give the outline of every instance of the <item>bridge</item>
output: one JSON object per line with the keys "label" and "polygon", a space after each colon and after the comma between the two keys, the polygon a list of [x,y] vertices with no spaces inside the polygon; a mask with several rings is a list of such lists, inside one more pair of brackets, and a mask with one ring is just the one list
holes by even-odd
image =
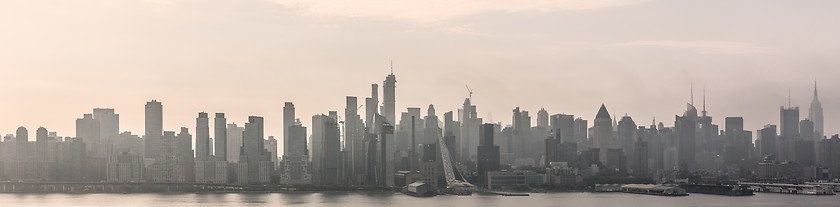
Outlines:
{"label": "bridge", "polygon": [[[445,141],[444,142],[443,137],[439,137],[438,141],[440,148],[441,155],[447,187],[445,191],[447,193],[459,195],[469,195],[477,189],[476,186],[466,181],[466,180],[462,174],[460,174],[453,164],[452,156],[449,153],[449,151]],[[457,174],[461,179],[457,179],[456,172],[458,172]]]}

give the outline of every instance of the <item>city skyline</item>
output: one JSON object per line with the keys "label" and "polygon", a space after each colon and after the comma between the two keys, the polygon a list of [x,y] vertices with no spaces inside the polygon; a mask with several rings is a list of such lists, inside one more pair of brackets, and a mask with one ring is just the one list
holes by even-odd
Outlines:
{"label": "city skyline", "polygon": [[[266,121],[266,123],[273,123],[280,122],[279,127],[271,124],[266,124],[266,135],[283,137],[282,129],[284,126],[282,113],[282,108],[281,106],[280,116],[272,114],[268,115],[257,114],[247,115],[251,116],[272,117],[270,121]],[[172,118],[168,117],[166,103],[158,100],[152,100],[153,102],[157,102],[163,104],[163,120],[164,126],[162,130],[175,131],[179,128],[184,127],[190,128],[193,133],[195,133],[195,119],[191,119],[192,123],[187,123],[184,125],[167,128],[166,125],[167,121]],[[688,94],[693,94],[697,100],[693,100],[689,97],[688,105],[692,101],[700,101],[694,103],[697,108],[705,107],[703,105],[707,104],[704,95],[704,91],[700,91],[699,98],[697,92],[690,85]],[[119,108],[103,108],[106,109],[113,109],[114,113],[121,115],[119,130],[119,133],[128,131],[140,135],[145,135],[140,133],[143,131],[135,130],[129,130],[124,128],[124,125],[126,118],[133,118],[122,113]],[[504,126],[512,124],[510,120],[499,120],[487,121],[487,113],[482,115],[481,104],[475,104],[474,97],[471,100],[473,104],[478,106],[479,117],[485,119],[484,123],[500,123]],[[714,117],[719,117],[712,123],[720,125],[724,124],[721,118],[728,117],[744,117],[745,123],[750,123],[751,117],[740,116],[736,115],[720,115],[712,111],[707,115]],[[781,125],[778,115],[772,120],[763,124],[759,127],[752,129],[746,124],[744,126],[746,131],[758,131],[765,125],[771,124],[772,125]],[[545,109],[549,111],[549,113],[556,114],[572,114],[576,116],[590,121],[594,120],[595,116],[589,117],[585,114],[578,114],[563,112],[557,112],[546,109],[549,107],[539,108],[541,109]],[[654,120],[644,120],[644,117],[633,116],[632,114],[627,113],[623,113],[619,116],[629,115],[639,122],[639,126],[646,126]],[[69,136],[76,133],[75,129],[71,132],[67,131],[60,131],[49,127],[45,127],[45,125],[37,125],[37,127],[44,127],[53,132],[57,132],[59,136]],[[800,116],[804,119],[808,119],[808,107],[810,103],[805,106],[796,105],[791,103],[790,107],[801,107]],[[674,126],[673,120],[668,119],[672,117],[664,117],[655,119],[657,125],[660,122],[665,124],[665,126]],[[825,124],[827,132],[824,132],[824,136],[828,136],[836,134],[836,130],[840,130],[840,129],[833,129],[830,124]],[[192,112],[193,117],[199,113],[227,113],[223,111],[215,111],[211,112],[205,111],[198,111],[196,112]],[[234,121],[228,121],[228,123],[236,123],[243,126],[247,121],[237,122],[235,117],[231,119]],[[311,126],[311,121],[307,121],[307,119],[301,119],[300,122],[305,126]],[[278,152],[282,155],[284,151],[282,142],[278,144]],[[323,112],[325,113],[315,114],[311,114],[314,115],[327,114],[328,111],[338,111],[338,109],[328,109]],[[534,115],[533,117],[529,117],[533,123],[536,123],[538,118]],[[13,128],[24,127],[28,129],[33,129],[36,127],[28,126],[18,126]],[[607,104],[603,104],[608,106],[612,112],[612,108],[620,108],[620,106],[611,106]],[[826,95],[820,95],[820,102],[825,102],[823,100]],[[0,134],[13,134],[11,130],[8,132],[0,132]],[[397,90],[397,97],[400,97],[400,90],[398,85]],[[452,108],[450,109],[443,109],[446,111],[455,110],[458,108]],[[673,114],[678,116],[682,111],[678,111]],[[96,107],[92,109],[100,110],[104,107]],[[402,111],[397,108],[397,112],[405,112],[405,107]],[[828,120],[832,120],[830,114],[827,114]],[[34,136],[30,136],[30,141],[34,141]],[[533,109],[524,109],[522,110],[531,111],[536,111]],[[34,135],[34,131],[30,131],[30,135]],[[215,138],[215,134],[211,134],[211,138]],[[184,112],[175,112],[175,114],[181,114]],[[280,132],[279,134],[269,133],[271,132]],[[783,105],[779,107],[788,107],[788,105]],[[612,114],[618,118],[619,114]],[[813,97],[812,93],[812,97],[807,98],[811,101]],[[456,117],[454,121],[460,121]],[[759,138],[753,137],[753,141]],[[398,98],[397,104],[401,103]],[[364,103],[358,102],[359,106]],[[274,109],[268,110],[273,112]],[[297,107],[301,107],[297,103]],[[771,113],[775,115],[775,111]],[[302,116],[310,116],[305,114]],[[145,120],[141,115],[141,119]],[[588,127],[592,127],[591,123]],[[380,107],[383,105],[380,102]],[[280,121],[275,119],[280,118]],[[141,124],[141,127],[146,127]],[[192,143],[195,143],[195,138]],[[464,97],[469,98],[470,96]],[[179,118],[174,118],[175,119],[181,119]]]}
{"label": "city skyline", "polygon": [[0,109],[0,133],[11,133],[18,125],[33,129],[42,126],[65,136],[74,134],[72,120],[95,107],[114,108],[121,116],[120,130],[143,134],[143,102],[154,99],[165,102],[164,129],[177,131],[180,126],[191,126],[196,112],[224,112],[230,121],[242,125],[249,115],[265,116],[267,134],[280,136],[283,102],[295,102],[304,125],[311,126],[308,116],[344,109],[344,96],[366,97],[371,83],[381,84],[392,59],[398,80],[396,111],[433,104],[441,111],[457,109],[468,94],[465,85],[472,87],[479,116],[493,122],[509,120],[509,111],[516,106],[534,113],[543,107],[551,113],[575,114],[591,121],[601,103],[606,104],[614,115],[630,114],[638,123],[647,123],[655,117],[667,124],[690,101],[688,89],[693,81],[697,101],[705,84],[709,116],[743,116],[746,129],[755,130],[769,123],[778,124],[777,108],[788,104],[788,91],[795,105],[806,108],[810,101],[814,78],[819,82],[827,135],[839,132],[830,126],[840,126],[840,109],[831,106],[840,104],[840,84],[827,78],[840,75],[836,58],[839,32],[828,19],[837,19],[835,0],[806,4],[784,1],[619,1],[607,0],[591,1],[523,2],[515,4],[475,4],[464,0],[448,10],[416,3],[394,4],[363,2],[357,4],[311,3],[292,1],[80,1],[74,2],[8,1],[0,3],[1,23],[9,28],[0,37],[5,41],[0,53],[4,107]]}

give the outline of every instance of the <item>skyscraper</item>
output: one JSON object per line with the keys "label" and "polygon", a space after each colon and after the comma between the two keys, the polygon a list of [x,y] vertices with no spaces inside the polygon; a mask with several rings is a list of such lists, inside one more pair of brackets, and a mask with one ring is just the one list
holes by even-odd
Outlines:
{"label": "skyscraper", "polygon": [[393,65],[392,70],[390,74],[386,76],[386,80],[383,83],[383,99],[382,114],[385,118],[387,123],[392,124],[392,125],[396,124],[395,111],[395,88],[396,78],[393,72]]}
{"label": "skyscraper", "polygon": [[216,113],[215,116],[214,123],[215,151],[214,149],[216,160],[227,161],[227,138],[226,119],[224,113]]}
{"label": "skyscraper", "polygon": [[312,122],[313,126],[312,138],[313,142],[312,146],[313,162],[315,184],[330,185],[336,185],[341,183],[340,176],[342,161],[340,143],[340,130],[337,121],[331,117],[326,115],[315,115]]}
{"label": "skyscraper", "polygon": [[157,157],[160,152],[161,148],[161,139],[163,131],[162,122],[162,104],[153,99],[151,102],[147,102],[145,106],[145,134],[144,138],[145,142],[145,158],[153,158]]}
{"label": "skyscraper", "polygon": [[675,127],[678,138],[677,140],[678,162],[681,169],[686,167],[691,170],[696,164],[696,141],[697,119],[697,109],[691,104],[687,104],[687,108],[682,117],[676,115]]}
{"label": "skyscraper", "polygon": [[780,136],[777,140],[778,149],[777,150],[776,158],[782,161],[788,160],[792,161],[796,160],[795,155],[795,143],[799,138],[799,107],[792,107],[780,107]]}
{"label": "skyscraper", "polygon": [[93,108],[93,118],[100,121],[100,136],[101,142],[109,143],[115,143],[119,136],[119,114],[115,114],[114,109],[106,108]]}
{"label": "skyscraper", "polygon": [[209,151],[210,146],[209,139],[209,121],[208,114],[204,112],[200,112],[196,118],[195,145],[195,160],[200,162],[207,161],[209,156],[210,156]]}
{"label": "skyscraper", "polygon": [[240,127],[233,123],[231,124],[227,124],[226,133],[227,140],[227,144],[226,148],[227,148],[226,156],[229,163],[238,163],[240,159],[240,155],[242,143],[243,133],[245,131],[244,127]]}
{"label": "skyscraper", "polygon": [[625,114],[618,123],[617,136],[622,148],[627,155],[631,157],[631,161],[637,161],[632,157],[636,151],[634,150],[634,146],[637,141],[638,137],[636,134],[637,126],[631,117]]}
{"label": "skyscraper", "polygon": [[825,133],[824,128],[824,123],[823,110],[820,102],[818,98],[817,88],[815,83],[814,92],[812,101],[810,105],[808,119],[814,122],[815,135],[818,140],[822,139]]}
{"label": "skyscraper", "polygon": [[547,111],[543,108],[542,108],[538,111],[537,116],[537,126],[543,126],[548,127],[549,121],[549,115]]}
{"label": "skyscraper", "polygon": [[289,127],[295,124],[295,107],[293,103],[291,102],[286,102],[284,103],[283,112],[283,129],[282,127],[283,134],[284,152],[289,149],[288,148],[288,143],[286,143],[290,140],[289,135]]}
{"label": "skyscraper", "polygon": [[263,117],[255,116],[249,116],[248,121],[245,125],[245,130],[243,134],[242,143],[238,168],[238,177],[237,182],[241,184],[266,184],[270,182],[270,177],[274,164],[271,163],[271,155],[264,147],[265,138],[264,133],[264,124]]}
{"label": "skyscraper", "polygon": [[601,162],[605,164],[607,163],[607,152],[609,148],[613,145],[612,140],[613,134],[612,119],[604,104],[602,104],[598,112],[594,121],[592,140],[592,148],[598,148],[600,153],[599,157]]}
{"label": "skyscraper", "polygon": [[487,185],[487,173],[500,170],[500,154],[499,147],[494,144],[495,124],[482,124],[479,130],[480,137],[479,144],[477,147],[477,156],[476,167],[478,175],[478,183],[481,185]]}

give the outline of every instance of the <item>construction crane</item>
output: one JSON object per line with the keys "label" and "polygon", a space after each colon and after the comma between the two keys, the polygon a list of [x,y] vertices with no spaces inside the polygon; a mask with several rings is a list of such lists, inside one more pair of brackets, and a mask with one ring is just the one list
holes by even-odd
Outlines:
{"label": "construction crane", "polygon": [[468,90],[469,96],[470,100],[471,99],[473,92],[473,90],[467,85],[465,85],[467,90]]}

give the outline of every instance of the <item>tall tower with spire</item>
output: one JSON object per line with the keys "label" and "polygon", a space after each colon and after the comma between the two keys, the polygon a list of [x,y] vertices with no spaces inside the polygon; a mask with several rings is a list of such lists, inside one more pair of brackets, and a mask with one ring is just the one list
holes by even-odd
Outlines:
{"label": "tall tower with spire", "polygon": [[824,135],[824,125],[823,110],[820,102],[818,98],[817,86],[815,81],[813,98],[809,110],[809,114],[808,119],[814,123],[815,134],[818,139],[822,139]]}
{"label": "tall tower with spire", "polygon": [[381,111],[382,114],[385,118],[386,123],[395,124],[395,87],[396,79],[393,73],[393,64],[391,61],[391,69],[390,73],[387,77],[386,75],[386,79],[383,83],[383,92],[384,90],[383,99],[383,105]]}

